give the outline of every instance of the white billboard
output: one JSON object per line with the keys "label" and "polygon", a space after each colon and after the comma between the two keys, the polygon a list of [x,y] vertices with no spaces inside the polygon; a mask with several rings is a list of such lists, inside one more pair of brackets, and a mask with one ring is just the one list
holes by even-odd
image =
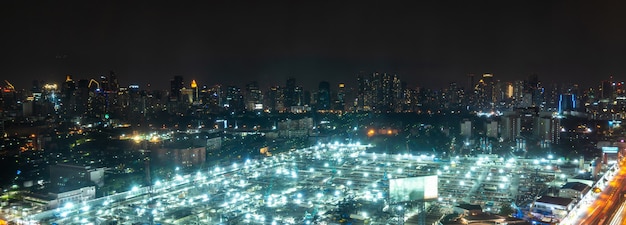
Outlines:
{"label": "white billboard", "polygon": [[428,176],[423,176],[403,178],[393,179],[389,180],[389,189],[390,201],[393,203],[414,201],[417,200],[433,200],[438,198],[438,175],[430,175]]}
{"label": "white billboard", "polygon": [[608,146],[606,147],[601,147],[601,148],[604,154],[605,153],[617,153],[619,149],[620,148],[612,146]]}

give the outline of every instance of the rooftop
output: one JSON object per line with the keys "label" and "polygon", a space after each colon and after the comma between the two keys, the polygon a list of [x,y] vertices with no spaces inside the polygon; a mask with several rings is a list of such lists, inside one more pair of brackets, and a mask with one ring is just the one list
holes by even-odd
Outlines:
{"label": "rooftop", "polygon": [[560,188],[563,189],[570,189],[575,190],[580,192],[584,192],[590,188],[588,185],[580,182],[569,182],[565,184]]}
{"label": "rooftop", "polygon": [[556,205],[566,206],[572,203],[573,201],[573,199],[569,198],[556,197],[550,196],[543,196],[537,200],[535,201],[537,202]]}

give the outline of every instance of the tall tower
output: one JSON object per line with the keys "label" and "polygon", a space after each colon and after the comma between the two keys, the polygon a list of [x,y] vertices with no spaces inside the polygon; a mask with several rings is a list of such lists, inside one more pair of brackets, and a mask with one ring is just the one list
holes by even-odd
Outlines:
{"label": "tall tower", "polygon": [[199,101],[199,96],[198,87],[196,81],[194,80],[196,79],[192,80],[190,87],[191,85],[191,87],[194,92],[194,96],[193,101],[194,103]]}

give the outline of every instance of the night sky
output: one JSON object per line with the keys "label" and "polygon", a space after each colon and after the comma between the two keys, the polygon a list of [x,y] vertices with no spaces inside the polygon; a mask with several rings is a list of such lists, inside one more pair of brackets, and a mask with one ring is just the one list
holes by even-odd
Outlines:
{"label": "night sky", "polygon": [[460,1],[417,1],[409,5],[384,1],[207,1],[194,5],[179,1],[156,3],[152,1],[82,1],[78,2],[54,1],[26,1],[10,0],[0,2],[1,78],[9,80],[19,89],[29,89],[32,79],[61,82],[68,73],[79,79],[97,77],[111,70],[116,72],[122,84],[139,83],[143,88],[149,81],[153,88],[167,88],[173,75],[182,75],[188,84],[193,77],[202,84],[229,84],[242,85],[253,80],[259,81],[262,86],[283,85],[288,77],[295,77],[298,84],[308,89],[316,88],[319,81],[354,83],[358,71],[396,73],[411,86],[440,88],[455,80],[463,87],[466,83],[465,74],[493,72],[497,79],[508,81],[523,79],[535,72],[543,82],[575,82],[586,86],[595,85],[612,74],[617,81],[626,79],[626,3],[622,1]]}

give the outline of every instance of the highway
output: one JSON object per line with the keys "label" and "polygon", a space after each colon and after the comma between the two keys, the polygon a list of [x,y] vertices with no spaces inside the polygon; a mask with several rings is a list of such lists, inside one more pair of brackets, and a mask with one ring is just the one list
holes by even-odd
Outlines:
{"label": "highway", "polygon": [[618,225],[622,224],[625,220],[624,220],[626,217],[626,209],[625,211],[626,206],[626,202],[623,202],[616,212],[613,215],[613,216],[608,224],[611,225]]}
{"label": "highway", "polygon": [[626,190],[626,186],[620,185],[626,177],[626,167],[621,167],[616,173],[614,177],[606,186],[593,202],[587,206],[587,210],[578,216],[576,221],[570,224],[595,224],[599,225],[610,224],[622,224],[625,213],[624,212],[624,205],[621,201],[620,195]]}

